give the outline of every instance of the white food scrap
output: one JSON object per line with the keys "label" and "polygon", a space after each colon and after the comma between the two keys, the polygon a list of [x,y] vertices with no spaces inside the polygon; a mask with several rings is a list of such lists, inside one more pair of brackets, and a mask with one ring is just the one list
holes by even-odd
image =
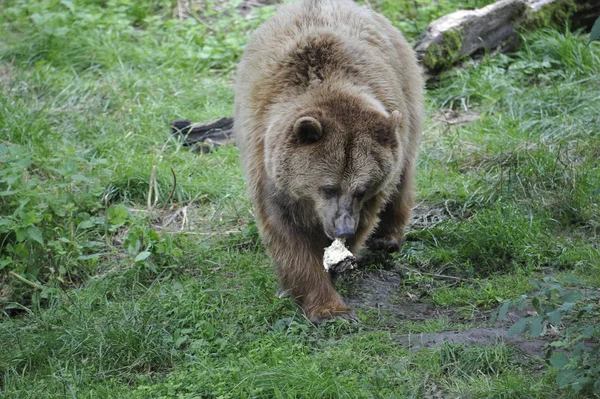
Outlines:
{"label": "white food scrap", "polygon": [[335,239],[329,247],[325,248],[323,259],[323,264],[326,271],[347,260],[353,263],[349,268],[354,268],[353,261],[355,257],[346,247],[343,241],[339,239]]}

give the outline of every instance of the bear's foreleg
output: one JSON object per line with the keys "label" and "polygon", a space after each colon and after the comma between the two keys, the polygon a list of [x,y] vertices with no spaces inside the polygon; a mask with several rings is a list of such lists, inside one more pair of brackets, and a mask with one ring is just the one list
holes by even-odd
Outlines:
{"label": "bear's foreleg", "polygon": [[390,252],[398,251],[404,240],[404,230],[410,220],[412,209],[414,205],[414,182],[415,168],[410,162],[404,170],[396,189],[387,203],[379,214],[380,222],[372,235],[368,239],[367,246],[372,250],[382,250]]}
{"label": "bear's foreleg", "polygon": [[324,248],[326,244],[317,239],[310,241],[305,232],[303,233],[292,231],[282,232],[281,230],[265,232],[265,244],[275,263],[281,288],[289,293],[301,306],[307,318],[312,322],[318,323],[333,318],[340,318],[350,320],[356,320],[356,316],[344,303],[341,297],[333,287],[329,273],[324,270],[323,261]]}

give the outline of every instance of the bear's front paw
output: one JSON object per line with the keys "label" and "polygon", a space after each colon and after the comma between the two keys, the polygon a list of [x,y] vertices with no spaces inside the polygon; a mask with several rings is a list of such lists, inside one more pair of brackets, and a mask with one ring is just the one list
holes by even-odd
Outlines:
{"label": "bear's front paw", "polygon": [[384,237],[376,236],[371,236],[367,242],[367,246],[370,250],[375,251],[396,252],[400,249],[401,243],[396,237],[392,237],[388,236]]}
{"label": "bear's front paw", "polygon": [[337,319],[346,320],[352,322],[358,322],[358,318],[354,311],[349,308],[345,306],[340,306],[335,308],[323,307],[315,310],[307,311],[305,310],[306,317],[313,323],[317,324],[333,319]]}

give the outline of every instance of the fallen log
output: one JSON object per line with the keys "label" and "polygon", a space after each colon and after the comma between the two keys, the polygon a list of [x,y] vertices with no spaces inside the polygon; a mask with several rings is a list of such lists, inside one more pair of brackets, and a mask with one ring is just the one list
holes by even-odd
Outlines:
{"label": "fallen log", "polygon": [[477,10],[460,10],[440,18],[430,23],[415,46],[416,53],[427,72],[438,72],[448,68],[460,61],[482,52],[496,50],[509,51],[515,47],[520,32],[555,24],[565,24],[570,23],[573,28],[591,27],[595,19],[600,13],[600,1],[596,0],[502,0]]}
{"label": "fallen log", "polygon": [[191,146],[193,151],[198,152],[208,152],[221,145],[234,143],[233,130],[233,117],[225,117],[216,120],[200,123],[194,123],[188,120],[177,120],[171,123],[171,131],[173,135],[181,140],[184,146]]}

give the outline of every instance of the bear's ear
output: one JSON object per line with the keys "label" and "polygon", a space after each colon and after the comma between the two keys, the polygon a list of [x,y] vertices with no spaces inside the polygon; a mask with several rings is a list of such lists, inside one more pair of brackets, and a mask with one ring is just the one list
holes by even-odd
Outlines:
{"label": "bear's ear", "polygon": [[387,147],[394,148],[398,146],[398,137],[397,132],[401,126],[402,120],[402,114],[396,110],[387,118],[387,123],[382,126],[377,132],[377,141],[382,145]]}
{"label": "bear's ear", "polygon": [[321,124],[313,117],[306,116],[300,118],[294,123],[293,130],[293,134],[296,141],[303,144],[308,144],[313,143],[317,141],[321,138],[323,134],[323,130]]}
{"label": "bear's ear", "polygon": [[394,111],[393,111],[389,118],[393,130],[399,129],[401,125],[402,121],[402,115],[400,111],[396,110]]}

